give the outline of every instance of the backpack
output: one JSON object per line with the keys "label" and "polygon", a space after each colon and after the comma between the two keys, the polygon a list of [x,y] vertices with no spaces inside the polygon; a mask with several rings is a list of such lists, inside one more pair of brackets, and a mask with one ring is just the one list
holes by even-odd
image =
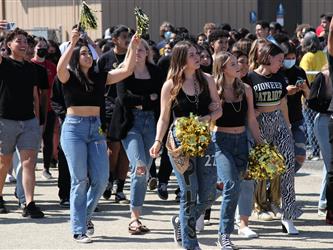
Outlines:
{"label": "backpack", "polygon": [[317,74],[315,78],[311,84],[309,97],[307,101],[307,104],[309,108],[320,113],[328,113],[328,111],[327,110],[330,104],[331,100],[331,96],[327,94],[326,82],[330,79],[322,73],[321,72]]}

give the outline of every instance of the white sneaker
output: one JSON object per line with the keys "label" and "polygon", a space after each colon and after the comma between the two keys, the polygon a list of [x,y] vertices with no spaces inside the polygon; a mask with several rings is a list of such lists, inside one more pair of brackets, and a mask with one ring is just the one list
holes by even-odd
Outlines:
{"label": "white sneaker", "polygon": [[47,170],[44,169],[42,173],[42,176],[46,179],[51,179],[52,177],[51,173]]}
{"label": "white sneaker", "polygon": [[291,235],[298,235],[299,233],[299,232],[295,227],[292,220],[286,220],[282,219],[281,221],[282,225],[282,230],[283,232],[288,234]]}
{"label": "white sneaker", "polygon": [[257,219],[264,221],[272,221],[273,219],[273,217],[269,214],[270,213],[266,211],[262,211],[260,212],[256,212],[256,215]]}
{"label": "white sneaker", "polygon": [[203,214],[197,219],[196,224],[196,231],[199,232],[203,231],[204,229],[204,214]]}
{"label": "white sneaker", "polygon": [[271,203],[271,208],[273,216],[275,219],[281,219],[282,217],[282,212],[281,208],[273,203]]}
{"label": "white sneaker", "polygon": [[9,174],[7,174],[5,182],[10,183],[16,183],[16,179],[13,175]]}
{"label": "white sneaker", "polygon": [[94,225],[90,219],[87,223],[87,227],[86,234],[89,238],[90,237],[94,235]]}
{"label": "white sneaker", "polygon": [[318,212],[318,216],[321,217],[326,217],[326,209],[320,209],[319,207]]}
{"label": "white sneaker", "polygon": [[240,235],[246,238],[257,238],[258,236],[259,235],[248,227],[243,227],[245,228],[239,228],[238,231],[238,235]]}
{"label": "white sneaker", "polygon": [[85,234],[75,234],[74,237],[73,237],[76,242],[81,243],[90,243],[93,241]]}

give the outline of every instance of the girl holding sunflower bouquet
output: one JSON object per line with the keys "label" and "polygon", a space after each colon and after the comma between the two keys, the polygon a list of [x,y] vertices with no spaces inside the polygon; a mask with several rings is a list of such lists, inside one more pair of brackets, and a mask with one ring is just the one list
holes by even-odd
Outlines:
{"label": "girl holding sunflower bouquet", "polygon": [[[177,130],[177,121],[181,122],[185,118],[193,119],[193,115],[198,116],[197,121],[205,122],[208,126],[209,121],[214,121],[221,116],[221,108],[217,91],[213,78],[209,75],[204,73],[200,70],[200,60],[198,52],[195,45],[187,41],[183,41],[176,44],[173,50],[170,67],[167,80],[163,86],[161,96],[161,111],[157,126],[156,138],[155,142],[150,150],[152,157],[157,157],[162,145],[161,142],[168,128],[170,116],[171,114],[175,119],[175,125],[170,126],[169,139],[175,148],[188,148],[188,145],[180,143],[180,139],[176,136],[182,131]],[[175,241],[186,249],[200,249],[196,235],[195,223],[198,218],[214,200],[215,196],[216,172],[216,167],[214,163],[214,149],[212,144],[210,143],[207,149],[203,151],[202,156],[190,157],[176,157],[169,149],[169,155],[181,192],[179,218],[175,215],[172,220],[174,228]],[[180,162],[186,164],[178,164]],[[187,165],[187,169],[183,168]]]}
{"label": "girl holding sunflower bouquet", "polygon": [[216,150],[215,157],[218,176],[224,184],[222,199],[218,243],[222,249],[234,249],[229,237],[234,228],[234,218],[240,192],[240,185],[243,173],[245,173],[248,161],[248,140],[245,126],[246,122],[257,145],[263,142],[260,136],[259,126],[256,119],[253,104],[253,96],[251,87],[244,83],[240,79],[240,69],[235,56],[227,52],[222,52],[217,55],[213,65],[213,73],[216,83],[223,110],[223,116],[216,121],[212,138]]}

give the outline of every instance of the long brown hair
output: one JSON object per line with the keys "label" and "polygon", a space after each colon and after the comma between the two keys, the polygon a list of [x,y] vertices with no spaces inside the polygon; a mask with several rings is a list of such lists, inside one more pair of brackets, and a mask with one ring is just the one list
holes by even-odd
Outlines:
{"label": "long brown hair", "polygon": [[[188,41],[182,41],[177,43],[173,49],[171,59],[170,65],[167,78],[169,80],[170,78],[173,82],[173,86],[170,92],[171,96],[170,102],[173,102],[176,98],[185,81],[185,71],[187,63],[187,58],[188,50],[192,47],[196,48],[195,45]],[[195,71],[195,77],[199,84],[200,91],[209,91],[208,87],[208,83],[200,68]]]}
{"label": "long brown hair", "polygon": [[[213,76],[215,80],[219,96],[221,100],[225,100],[223,93],[224,93],[224,70],[228,62],[233,55],[231,53],[227,52],[219,52],[216,56],[214,61],[213,64]],[[236,78],[233,84],[233,91],[237,99],[242,96],[243,96],[245,92],[245,88],[244,84],[240,79]]]}

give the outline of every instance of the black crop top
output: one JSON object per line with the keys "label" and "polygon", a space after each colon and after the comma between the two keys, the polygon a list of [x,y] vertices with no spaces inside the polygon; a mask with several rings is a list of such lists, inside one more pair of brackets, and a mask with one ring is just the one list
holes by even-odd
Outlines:
{"label": "black crop top", "polygon": [[250,84],[253,90],[254,94],[255,107],[264,106],[274,106],[280,104],[280,100],[287,94],[287,88],[286,90],[287,84],[283,76],[279,73],[273,74],[269,77],[261,75],[253,71],[249,73],[247,77]]}
{"label": "black crop top", "polygon": [[202,91],[199,95],[199,101],[198,106],[197,108],[194,102],[194,96],[188,95],[185,94],[182,88],[181,88],[172,107],[174,117],[187,117],[192,113],[199,116],[204,116],[210,113],[209,108],[208,108],[211,103],[211,99],[210,95],[209,90],[205,91]]}
{"label": "black crop top", "polygon": [[[151,78],[149,79],[141,79],[135,78],[133,74],[132,76],[126,79],[121,83],[117,83],[117,93],[123,104],[124,105],[129,108],[133,108],[141,105],[143,110],[147,111],[151,111],[155,109],[159,106],[160,101],[161,83]],[[156,100],[152,101],[149,95],[154,93],[158,95],[158,97]]]}
{"label": "black crop top", "polygon": [[98,73],[94,73],[91,78],[92,82],[94,83],[91,91],[87,91],[85,86],[79,82],[79,80],[73,72],[69,70],[70,74],[69,80],[64,84],[62,84],[63,91],[66,108],[73,106],[96,106],[103,107],[106,80],[107,78],[107,72]]}
{"label": "black crop top", "polygon": [[247,115],[248,106],[246,97],[244,95],[241,101],[237,102],[229,103],[231,102],[224,102],[223,105],[223,112],[222,117],[221,117],[217,120],[216,121],[216,126],[223,127],[236,127],[245,126]]}

